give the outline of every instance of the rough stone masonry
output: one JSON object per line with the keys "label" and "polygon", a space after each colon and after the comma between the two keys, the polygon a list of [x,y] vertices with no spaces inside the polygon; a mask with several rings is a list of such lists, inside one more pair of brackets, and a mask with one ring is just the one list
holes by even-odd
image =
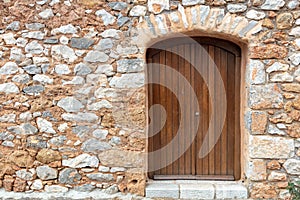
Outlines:
{"label": "rough stone masonry", "polygon": [[298,0],[131,0],[124,1],[73,0],[2,0],[0,6],[0,184],[6,191],[23,192],[38,191],[51,193],[73,191],[91,191],[98,190],[110,194],[121,192],[144,196],[147,177],[143,170],[146,164],[142,152],[146,152],[146,100],[144,62],[148,42],[175,33],[183,33],[196,30],[203,34],[208,33],[213,37],[230,38],[248,47],[243,51],[245,63],[244,87],[242,93],[246,99],[246,104],[243,109],[243,151],[245,159],[242,164],[243,174],[242,180],[247,187],[251,198],[284,198],[289,196],[286,189],[288,181],[296,181],[300,173],[300,10]]}

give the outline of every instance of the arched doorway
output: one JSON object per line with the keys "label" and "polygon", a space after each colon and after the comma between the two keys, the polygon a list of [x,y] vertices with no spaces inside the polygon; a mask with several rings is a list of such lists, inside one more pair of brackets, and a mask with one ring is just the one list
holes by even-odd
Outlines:
{"label": "arched doorway", "polygon": [[[197,42],[192,42],[183,38],[176,38],[168,39],[153,45],[147,51],[147,76],[150,81],[155,77],[159,80],[161,84],[148,84],[148,107],[157,104],[162,105],[166,111],[165,124],[160,113],[150,113],[148,117],[153,120],[149,128],[149,132],[158,127],[162,126],[162,129],[148,140],[148,151],[153,152],[169,144],[179,130],[180,136],[179,144],[173,145],[172,149],[167,151],[162,154],[148,157],[148,165],[154,165],[159,162],[162,163],[167,159],[174,158],[172,163],[162,168],[148,173],[149,177],[155,179],[192,179],[215,180],[239,180],[241,175],[240,152],[240,94],[241,48],[234,43],[219,39],[204,37],[192,37]],[[199,159],[198,154],[205,137],[212,111],[216,117],[221,106],[227,106],[225,122],[219,138],[217,133],[209,136],[210,141],[217,139],[214,147],[207,156]],[[177,77],[166,73],[163,67],[160,69],[150,67],[152,63],[169,66],[184,76],[189,83],[197,98],[197,102],[194,102],[191,97],[192,91],[184,91]],[[213,110],[209,92],[214,94],[217,98],[221,88],[219,84],[214,84],[216,75],[211,66],[215,64],[221,75],[226,93],[227,102],[220,102]],[[214,86],[212,91],[208,91],[208,88],[202,76],[195,70],[193,65],[186,60],[192,61],[201,67],[207,74],[205,78]],[[175,97],[174,93],[164,86],[166,83],[175,85],[178,90],[180,101],[185,103],[179,106],[179,100]],[[180,109],[180,106],[188,105],[197,103],[200,110]],[[190,133],[195,131],[196,135],[192,143],[187,145],[184,140],[191,137]],[[178,156],[179,149],[187,149],[182,156]],[[199,123],[197,130],[193,130],[193,123]],[[192,115],[198,115],[198,120],[194,121]],[[181,56],[173,52],[180,52]]]}

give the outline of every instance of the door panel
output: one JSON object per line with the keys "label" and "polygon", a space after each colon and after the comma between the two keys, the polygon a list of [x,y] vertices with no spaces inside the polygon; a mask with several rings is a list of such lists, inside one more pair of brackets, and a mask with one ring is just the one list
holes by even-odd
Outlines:
{"label": "door panel", "polygon": [[[209,179],[232,180],[240,179],[240,126],[239,122],[240,96],[240,48],[235,44],[222,40],[198,37],[200,38],[194,38],[198,43],[192,43],[181,38],[171,39],[165,41],[157,44],[148,49],[147,54],[147,71],[148,79],[151,80],[154,76],[157,77],[161,84],[148,84],[148,104],[149,108],[155,104],[160,104],[165,108],[167,116],[164,124],[159,113],[153,113],[153,116],[149,116],[153,121],[152,126],[164,125],[163,127],[159,133],[148,139],[148,151],[151,152],[162,148],[171,142],[177,133],[179,128],[180,139],[177,144],[167,151],[154,157],[149,157],[148,162],[150,165],[156,162],[164,163],[168,158],[176,159],[180,149],[188,148],[185,153],[171,164],[161,169],[149,173],[149,178],[166,179]],[[218,112],[223,106],[227,106],[226,118],[221,135],[211,152],[206,157],[199,159],[198,154],[207,131],[210,118],[213,111],[215,116],[213,120],[217,119]],[[216,80],[216,73],[212,70],[215,63],[221,75],[226,92],[227,105],[222,101],[212,109],[208,88],[203,78],[188,60],[194,61],[200,64],[210,85],[213,85],[213,92],[217,98],[221,91],[221,85]],[[193,91],[184,90],[183,83],[180,82],[174,72],[167,74],[164,68],[151,68],[151,63],[155,63],[171,67],[185,77],[191,86]],[[168,83],[174,85],[179,94],[179,99],[184,105],[179,105],[179,102],[174,93],[167,88],[162,86]],[[199,104],[199,111],[185,109],[181,114],[180,106]],[[188,139],[192,137],[190,132],[197,131],[197,135],[190,146],[187,146]],[[215,132],[209,136],[209,143],[213,143],[219,133]],[[197,97],[196,103],[191,96],[194,91]],[[195,123],[199,123],[198,131],[193,129]],[[183,57],[176,55],[177,50]],[[216,131],[220,127],[212,127]],[[150,125],[149,132],[153,129]],[[197,115],[196,119],[191,116]],[[166,50],[160,50],[162,48]]]}

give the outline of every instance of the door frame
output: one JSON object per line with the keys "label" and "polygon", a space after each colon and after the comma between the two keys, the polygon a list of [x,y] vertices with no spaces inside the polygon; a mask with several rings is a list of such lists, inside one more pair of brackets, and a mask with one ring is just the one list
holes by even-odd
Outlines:
{"label": "door frame", "polygon": [[[228,50],[232,52],[236,52],[238,50],[230,46],[233,48],[224,48],[223,44],[220,41],[224,40],[225,43],[229,42],[237,45],[240,49],[240,99],[239,104],[240,102],[240,108],[239,112],[240,118],[239,122],[240,124],[240,172],[241,175],[239,180],[245,180],[244,174],[245,164],[247,163],[248,157],[243,155],[242,149],[248,149],[247,143],[245,143],[245,137],[246,128],[244,119],[244,115],[246,110],[247,94],[246,92],[247,84],[245,80],[245,73],[246,69],[245,68],[247,60],[247,49],[248,45],[242,41],[238,41],[229,37],[224,39],[224,37],[211,37],[211,35],[200,33],[196,31],[185,33],[197,41],[199,39],[203,40],[200,43],[204,43],[203,39],[206,38],[205,40],[210,43],[216,39],[220,39],[219,44],[218,42],[214,45]],[[147,53],[149,48],[155,48],[156,45],[161,47],[164,44],[168,46],[168,39],[173,38],[171,37],[160,38],[155,41],[152,41],[152,43],[147,49],[146,47],[145,55],[146,64],[148,56]],[[148,102],[148,86],[145,87],[146,93],[146,118],[147,124],[149,123]],[[176,40],[176,45],[184,43],[184,40]],[[145,73],[146,84],[148,80],[147,72],[147,68],[146,66]],[[146,142],[146,150],[149,151],[149,144],[147,139]],[[209,180],[205,177],[202,177],[201,180]],[[147,128],[146,133],[148,137],[148,130]],[[149,160],[147,157],[147,166]],[[198,178],[189,178],[194,179],[198,180]],[[184,39],[183,37],[179,39]],[[183,179],[179,177],[178,179]],[[149,179],[148,173],[147,176]]]}

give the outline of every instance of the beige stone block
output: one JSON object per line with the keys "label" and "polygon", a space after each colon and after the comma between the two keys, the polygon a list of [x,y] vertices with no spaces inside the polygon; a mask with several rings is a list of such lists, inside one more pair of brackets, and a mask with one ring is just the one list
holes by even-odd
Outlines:
{"label": "beige stone block", "polygon": [[286,174],[282,172],[272,171],[268,177],[268,180],[271,181],[285,181],[287,178]]}
{"label": "beige stone block", "polygon": [[249,102],[251,108],[254,109],[274,108],[282,108],[283,106],[283,98],[280,90],[277,84],[269,84],[265,85],[253,85],[250,87]]}
{"label": "beige stone block", "polygon": [[272,170],[276,169],[280,169],[281,167],[280,163],[276,160],[273,160],[267,163],[267,169],[272,169]]}
{"label": "beige stone block", "polygon": [[293,139],[290,139],[282,137],[261,136],[250,136],[249,151],[251,159],[252,158],[262,158],[281,159],[288,158],[293,155],[294,151],[294,143]]}
{"label": "beige stone block", "polygon": [[259,111],[255,111],[257,112],[252,112],[251,119],[251,128],[252,134],[264,134],[265,130],[266,130],[267,120],[267,114],[265,112]]}
{"label": "beige stone block", "polygon": [[273,44],[266,44],[268,45],[260,46],[255,46],[251,48],[250,49],[250,58],[263,59],[267,59],[276,58],[281,59],[286,57],[288,52],[286,48],[286,47]]}
{"label": "beige stone block", "polygon": [[260,159],[254,159],[256,160],[251,160],[248,165],[249,165],[248,169],[248,173],[247,176],[251,179],[249,180],[257,181],[266,180],[267,175],[266,166],[266,162],[264,160]]}
{"label": "beige stone block", "polygon": [[293,16],[291,13],[283,13],[279,14],[276,18],[277,28],[280,29],[288,29],[292,27],[294,21]]}
{"label": "beige stone block", "polygon": [[277,190],[276,192],[275,186],[272,185],[267,183],[254,183],[251,190],[249,191],[251,192],[250,197],[254,199],[260,199],[264,198],[269,199],[276,199],[277,195]]}
{"label": "beige stone block", "polygon": [[296,83],[288,83],[286,84],[282,84],[281,87],[282,90],[288,92],[293,92],[300,93],[300,84]]}

